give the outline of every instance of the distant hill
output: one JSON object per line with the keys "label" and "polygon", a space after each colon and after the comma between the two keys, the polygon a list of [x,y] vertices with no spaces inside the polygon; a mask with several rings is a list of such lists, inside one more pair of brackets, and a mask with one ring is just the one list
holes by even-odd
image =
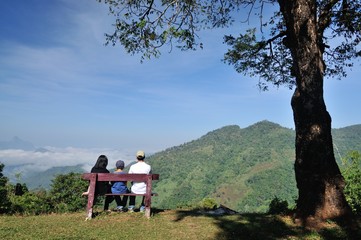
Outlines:
{"label": "distant hill", "polygon": [[332,130],[333,139],[335,154],[336,159],[340,162],[340,156],[344,157],[347,152],[351,150],[356,150],[361,152],[361,124],[357,124],[359,125],[354,125],[342,128]]}
{"label": "distant hill", "polygon": [[28,142],[23,140],[18,137],[15,136],[14,138],[9,141],[0,141],[0,150],[9,149],[19,149],[27,151],[35,150],[36,149],[32,143]]}
{"label": "distant hill", "polygon": [[[155,186],[155,191],[159,193],[158,197],[154,199],[154,203],[161,208],[174,208],[178,206],[194,205],[206,197],[210,197],[231,208],[243,212],[254,211],[265,212],[271,200],[276,196],[293,204],[297,194],[293,167],[295,155],[294,147],[295,141],[295,131],[267,121],[263,121],[242,129],[237,126],[227,126],[208,133],[200,138],[182,145],[164,150],[151,156],[148,160],[152,166],[153,172],[160,174],[160,180]],[[349,128],[338,129],[334,130],[334,141],[338,148],[337,152],[343,157],[347,151],[354,150],[361,151],[360,141],[361,135],[361,125],[356,125]]]}
{"label": "distant hill", "polygon": [[50,189],[52,178],[53,180],[56,175],[62,174],[66,174],[72,172],[78,173],[82,173],[85,171],[84,170],[81,165],[78,165],[74,166],[54,167],[40,173],[38,172],[33,172],[22,179],[22,182],[25,182],[28,188],[31,189],[40,189],[38,188]]}

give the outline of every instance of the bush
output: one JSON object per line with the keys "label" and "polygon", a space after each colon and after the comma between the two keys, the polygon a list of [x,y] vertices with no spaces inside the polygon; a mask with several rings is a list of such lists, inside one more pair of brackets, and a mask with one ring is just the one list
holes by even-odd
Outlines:
{"label": "bush", "polygon": [[212,210],[216,208],[217,207],[217,203],[215,199],[211,198],[204,198],[200,203],[200,208],[204,209],[205,210]]}
{"label": "bush", "polygon": [[288,202],[284,200],[283,201],[281,200],[277,197],[275,197],[271,202],[269,205],[269,208],[268,213],[271,214],[286,214],[288,211]]}
{"label": "bush", "polygon": [[14,194],[10,197],[11,201],[11,210],[13,213],[17,213],[31,215],[37,215],[51,212],[53,208],[46,194],[47,193],[43,191],[39,191],[37,192],[26,192],[22,195],[16,195]]}
{"label": "bush", "polygon": [[51,208],[47,196],[46,191],[33,192],[29,192],[25,184],[17,183],[15,186],[9,183],[7,178],[2,173],[5,164],[0,163],[0,213],[15,213],[35,214],[48,213]]}
{"label": "bush", "polygon": [[55,177],[52,181],[52,187],[50,191],[50,197],[51,201],[54,206],[56,212],[72,212],[80,210],[83,210],[87,202],[87,198],[81,196],[81,193],[87,190],[89,182],[82,180],[80,174],[71,172],[67,174],[61,174]]}
{"label": "bush", "polygon": [[0,163],[0,213],[13,213],[35,215],[53,212],[72,212],[80,210],[83,210],[87,202],[87,198],[81,196],[81,193],[85,191],[88,187],[88,182],[81,179],[80,174],[76,173],[72,173],[56,176],[54,180],[52,180],[52,188],[49,193],[45,189],[41,189],[34,191],[28,191],[26,185],[18,183],[15,185],[10,184],[7,178],[3,176],[2,171],[4,167],[4,164]]}

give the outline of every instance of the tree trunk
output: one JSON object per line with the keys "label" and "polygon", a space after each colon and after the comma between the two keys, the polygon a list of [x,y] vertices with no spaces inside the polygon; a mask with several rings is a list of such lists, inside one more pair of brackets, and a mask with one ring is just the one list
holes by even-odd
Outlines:
{"label": "tree trunk", "polygon": [[343,193],[344,181],[337,164],[334,156],[331,129],[331,117],[327,111],[323,96],[323,77],[325,68],[321,49],[322,39],[317,31],[316,6],[314,0],[279,0],[281,11],[286,22],[287,32],[287,36],[284,42],[291,52],[293,60],[292,74],[296,77],[296,89],[292,98],[292,104],[296,133],[296,149],[295,170],[297,186],[299,193],[296,212],[298,217],[304,220],[310,219],[319,220],[329,219],[343,217],[351,213]]}

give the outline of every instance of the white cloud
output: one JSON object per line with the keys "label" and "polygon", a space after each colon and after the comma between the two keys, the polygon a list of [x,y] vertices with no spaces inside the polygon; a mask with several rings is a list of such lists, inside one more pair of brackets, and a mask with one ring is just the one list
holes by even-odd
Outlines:
{"label": "white cloud", "polygon": [[44,171],[53,167],[69,166],[82,165],[85,172],[89,172],[91,168],[95,163],[99,155],[103,154],[107,156],[109,160],[107,169],[112,170],[115,166],[115,162],[120,159],[125,161],[126,165],[134,161],[134,153],[112,149],[95,149],[97,148],[90,149],[69,147],[65,148],[45,147],[50,151],[46,152],[28,151],[11,149],[5,150],[0,150],[0,161],[7,167],[12,167],[12,173],[23,173],[35,171]]}

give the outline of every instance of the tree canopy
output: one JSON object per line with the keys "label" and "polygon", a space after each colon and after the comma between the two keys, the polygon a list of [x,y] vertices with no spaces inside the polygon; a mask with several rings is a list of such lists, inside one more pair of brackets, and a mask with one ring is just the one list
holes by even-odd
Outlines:
{"label": "tree canopy", "polygon": [[[109,5],[109,13],[115,16],[114,33],[106,33],[106,43],[114,45],[118,43],[124,46],[127,52],[132,54],[141,53],[142,59],[159,56],[164,45],[168,45],[170,49],[174,47],[184,50],[194,50],[203,47],[202,41],[199,37],[198,32],[203,29],[228,27],[236,23],[248,22],[251,18],[256,17],[260,19],[259,24],[236,36],[228,35],[224,37],[224,42],[231,47],[224,55],[224,62],[233,65],[238,72],[260,77],[262,81],[259,86],[264,90],[268,88],[266,82],[279,86],[283,84],[293,89],[295,83],[293,71],[293,60],[289,48],[292,43],[287,36],[287,28],[285,20],[280,11],[275,11],[272,15],[268,9],[275,9],[277,2],[281,7],[287,2],[272,0],[165,0],[160,1],[152,0],[96,0]],[[321,1],[312,1],[317,9],[318,24],[317,28],[318,40],[324,54],[327,67],[325,72],[326,76],[342,78],[346,76],[346,69],[353,66],[353,59],[361,56],[361,52],[358,48],[361,40],[360,32],[361,14],[361,8],[360,1],[336,0],[325,0]],[[270,16],[267,20],[266,16]]]}

